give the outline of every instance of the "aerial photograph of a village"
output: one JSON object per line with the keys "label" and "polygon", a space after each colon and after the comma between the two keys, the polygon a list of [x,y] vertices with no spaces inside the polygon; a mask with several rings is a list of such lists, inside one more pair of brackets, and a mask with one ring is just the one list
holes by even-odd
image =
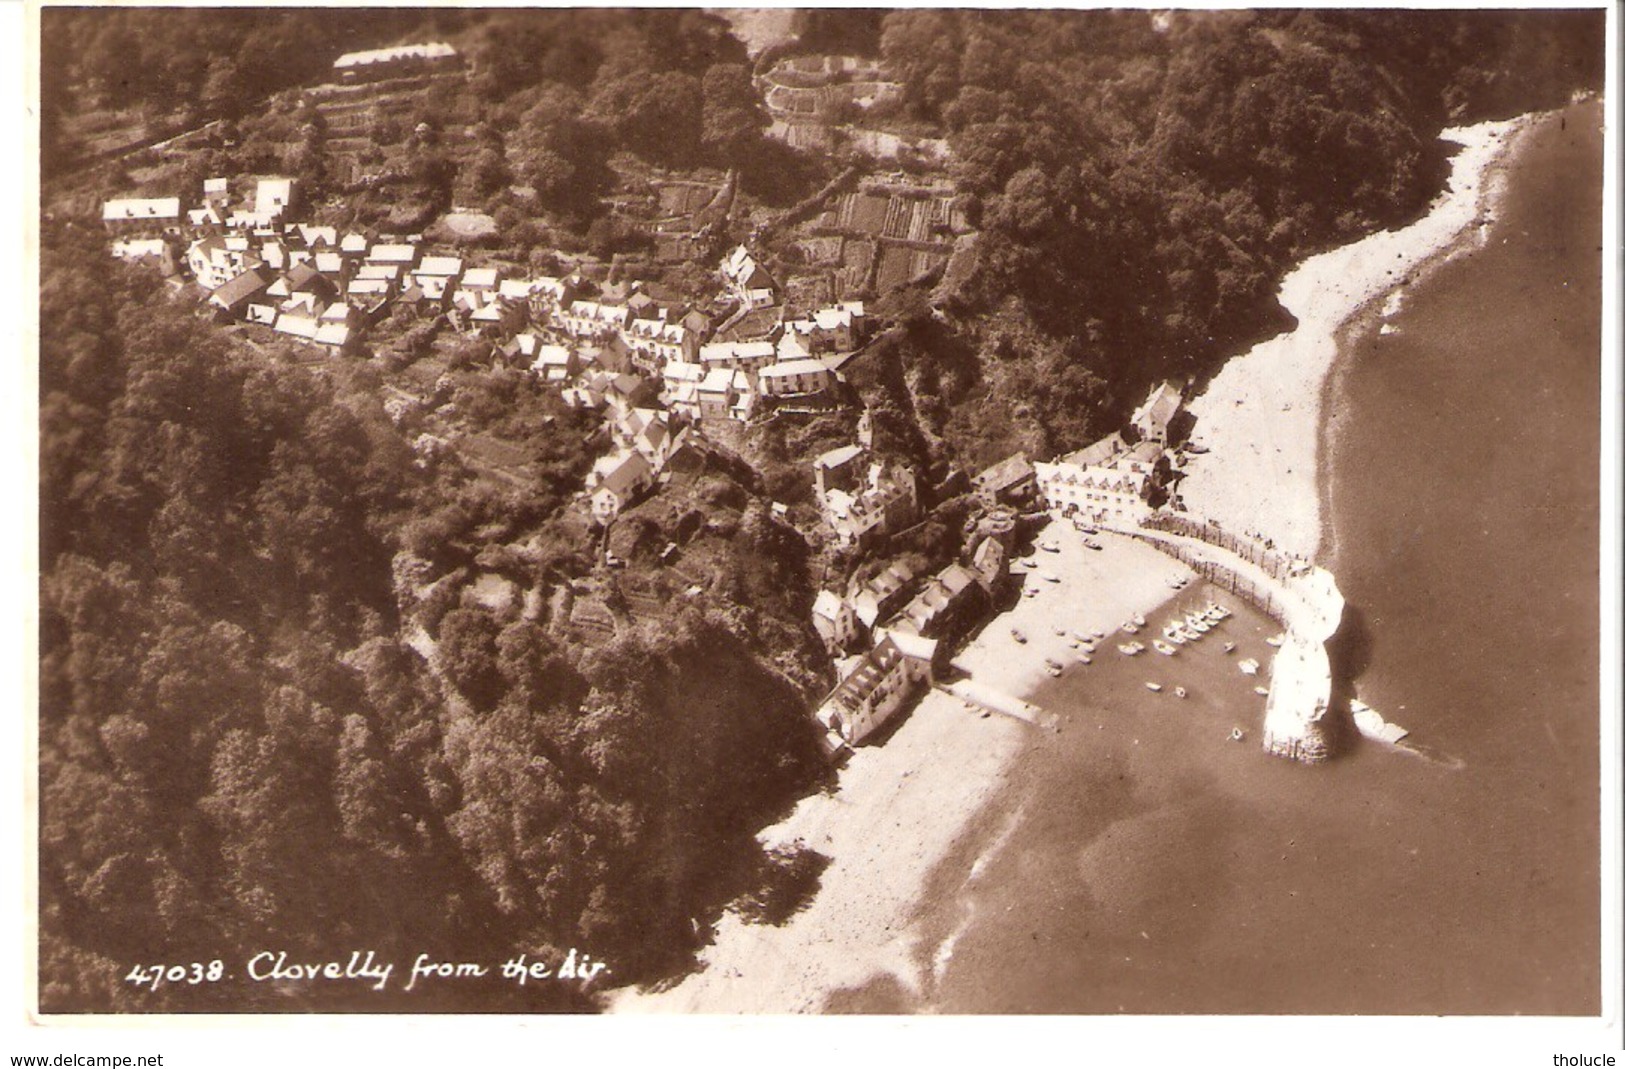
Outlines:
{"label": "aerial photograph of a village", "polygon": [[143,7],[38,8],[38,625],[31,1014],[52,1017],[195,1014],[1298,1015],[1603,1017],[1605,1011],[1602,752],[1603,214],[1606,10],[769,8]]}

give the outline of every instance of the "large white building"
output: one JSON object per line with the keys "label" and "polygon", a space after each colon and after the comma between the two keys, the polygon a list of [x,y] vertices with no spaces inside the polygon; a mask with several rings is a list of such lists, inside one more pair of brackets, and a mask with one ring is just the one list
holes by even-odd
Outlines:
{"label": "large white building", "polygon": [[1116,433],[1099,442],[1051,462],[1035,462],[1033,466],[1039,493],[1048,508],[1106,526],[1124,527],[1139,525],[1152,511],[1149,502],[1155,465],[1162,455],[1162,448],[1154,442],[1143,442],[1131,448]]}

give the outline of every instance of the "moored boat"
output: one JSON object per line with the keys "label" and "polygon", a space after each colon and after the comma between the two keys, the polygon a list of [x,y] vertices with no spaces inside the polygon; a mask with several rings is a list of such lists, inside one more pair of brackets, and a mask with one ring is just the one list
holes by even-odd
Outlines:
{"label": "moored boat", "polygon": [[1161,684],[1149,681],[1148,681],[1144,685],[1149,690],[1153,692],[1160,692],[1162,688]]}
{"label": "moored boat", "polygon": [[1177,652],[1175,647],[1156,639],[1153,643],[1153,647],[1157,652],[1166,656],[1172,656]]}
{"label": "moored boat", "polygon": [[1129,656],[1135,655],[1140,651],[1135,644],[1119,644],[1117,647],[1122,654]]}
{"label": "moored boat", "polygon": [[1012,637],[1016,642],[1025,644],[1028,641],[1027,636],[1018,628],[1012,627],[1010,632]]}
{"label": "moored boat", "polygon": [[1174,689],[1174,695],[1178,698],[1183,699],[1187,697],[1187,692],[1185,688],[1181,686],[1176,686]]}
{"label": "moored boat", "polygon": [[1260,667],[1259,662],[1255,659],[1249,658],[1238,662],[1237,668],[1243,673],[1249,675],[1256,675]]}

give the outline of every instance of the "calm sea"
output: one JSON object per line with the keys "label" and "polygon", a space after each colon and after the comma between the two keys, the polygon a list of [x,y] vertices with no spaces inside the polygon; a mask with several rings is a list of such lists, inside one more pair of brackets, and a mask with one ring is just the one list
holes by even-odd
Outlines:
{"label": "calm sea", "polygon": [[[934,878],[925,953],[948,943],[922,1001],[883,984],[836,996],[830,1008],[869,1011],[1140,1013],[1590,1014],[1598,1013],[1598,518],[1601,112],[1596,103],[1572,107],[1538,127],[1511,173],[1510,193],[1484,247],[1445,265],[1409,291],[1392,334],[1352,329],[1330,400],[1327,559],[1350,603],[1343,653],[1363,699],[1411,730],[1433,759],[1355,743],[1339,760],[1313,768],[1264,757],[1256,747],[1263,700],[1233,661],[1266,654],[1271,622],[1243,609],[1216,635],[1172,658],[1106,656],[1058,681],[1038,700],[1065,716],[1059,737],[1035,737],[1003,799]],[[1235,724],[1249,731],[1241,745],[1226,738]]]}

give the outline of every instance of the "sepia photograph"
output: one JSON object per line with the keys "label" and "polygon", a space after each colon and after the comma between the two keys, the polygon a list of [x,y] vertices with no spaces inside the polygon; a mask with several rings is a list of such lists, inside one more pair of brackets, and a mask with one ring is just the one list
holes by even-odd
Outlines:
{"label": "sepia photograph", "polygon": [[67,1050],[70,1026],[183,1017],[566,1015],[1055,1018],[1081,1037],[1111,1018],[1539,1018],[1548,1030],[1521,1065],[1618,1049],[1618,459],[1617,208],[1608,8],[710,8],[144,6],[36,4],[27,14],[38,208],[26,222],[37,440],[37,561],[24,740],[27,1053]]}

